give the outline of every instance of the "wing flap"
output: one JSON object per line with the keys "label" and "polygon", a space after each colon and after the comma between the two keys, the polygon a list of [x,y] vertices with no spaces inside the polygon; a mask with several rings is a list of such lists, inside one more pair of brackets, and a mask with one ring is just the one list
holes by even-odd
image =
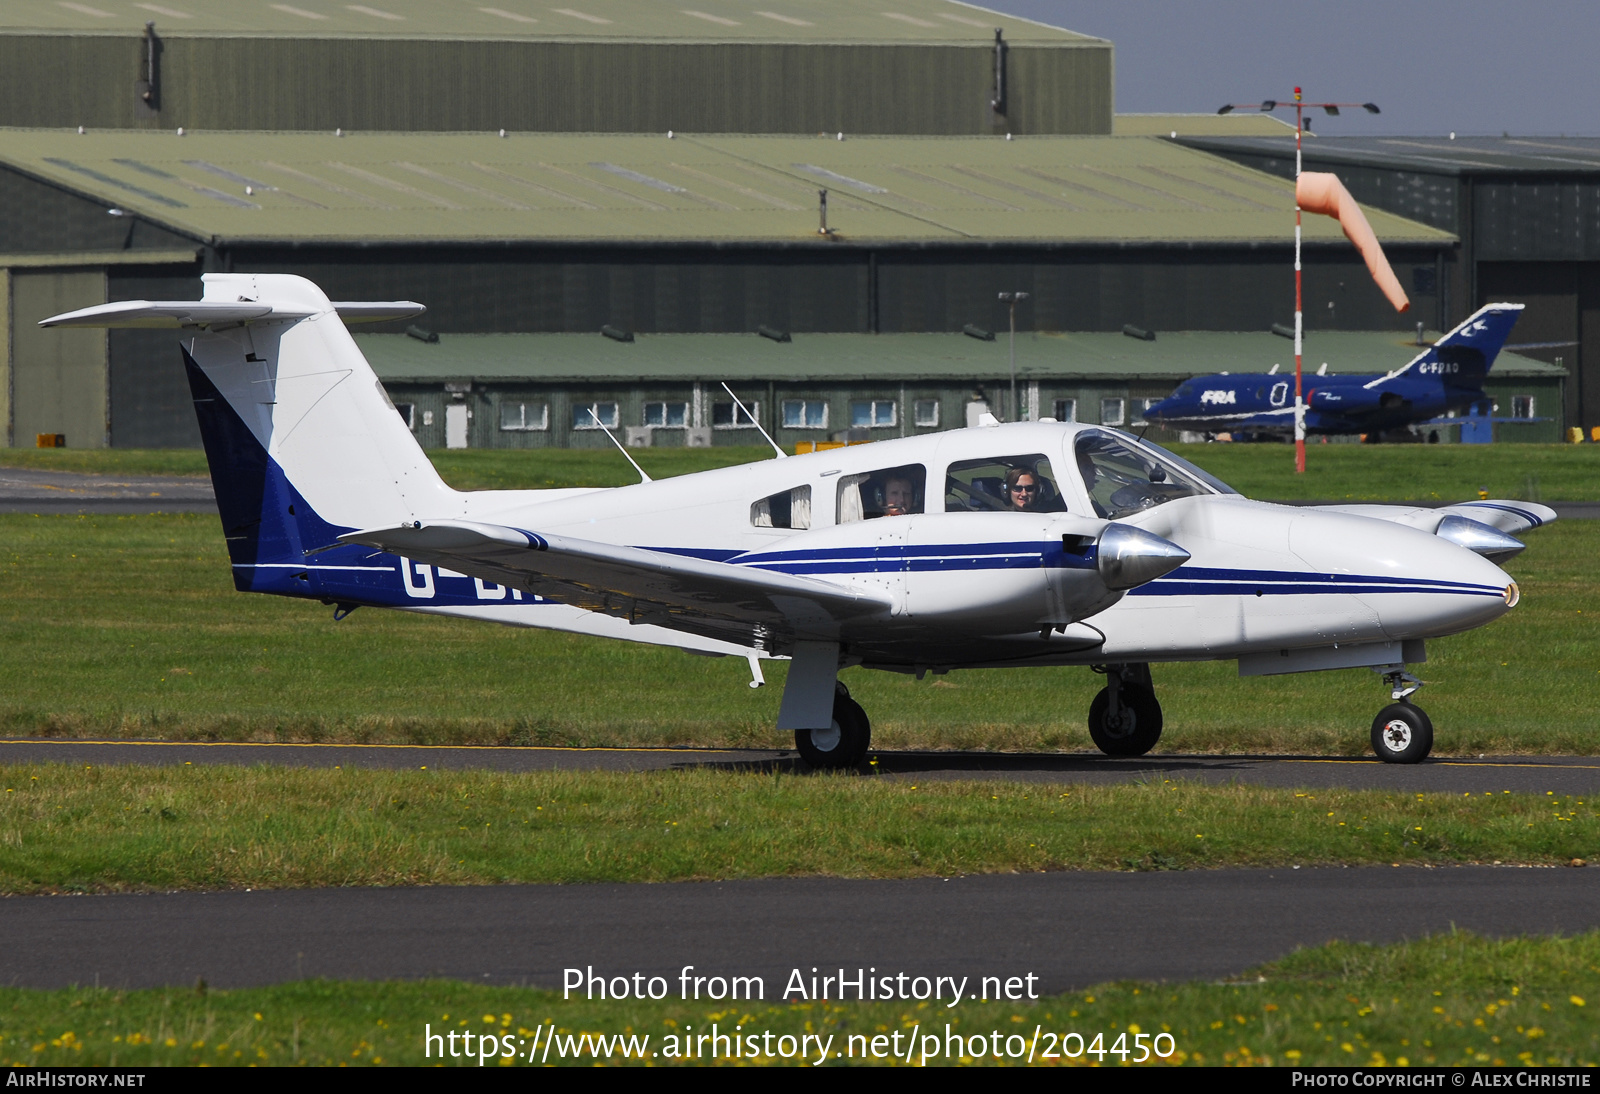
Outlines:
{"label": "wing flap", "polygon": [[889,598],[811,578],[641,548],[612,545],[476,522],[439,520],[352,532],[340,537],[341,542],[357,543],[494,582],[519,587],[545,598],[616,617],[771,650],[798,639],[838,641],[841,627],[851,619],[889,610]]}

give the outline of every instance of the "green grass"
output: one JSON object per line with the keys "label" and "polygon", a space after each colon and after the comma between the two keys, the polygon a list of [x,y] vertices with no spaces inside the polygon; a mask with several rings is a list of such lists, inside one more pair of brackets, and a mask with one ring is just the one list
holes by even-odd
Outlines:
{"label": "green grass", "polygon": [[[768,663],[769,687],[752,691],[743,662],[581,637],[367,608],[336,624],[323,604],[234,593],[216,519],[201,515],[0,517],[0,734],[205,739],[787,747],[773,728],[785,665]],[[1529,534],[1529,550],[1508,566],[1523,588],[1523,604],[1492,626],[1430,644],[1421,701],[1438,727],[1437,753],[1600,753],[1593,706],[1600,689],[1600,636],[1591,620],[1600,612],[1592,562],[1600,551],[1600,522],[1570,522]],[[843,677],[869,712],[878,747],[1087,750],[1086,710],[1101,681],[1085,669],[968,670],[925,680],[852,668]],[[1166,713],[1165,750],[1345,754],[1366,753],[1370,721],[1387,696],[1367,670],[1239,679],[1232,663],[1156,665],[1155,679]]]}
{"label": "green grass", "polygon": [[[391,983],[310,981],[244,990],[169,989],[136,991],[0,989],[0,1059],[15,1066],[288,1065],[420,1065],[438,1062],[447,1040],[424,1056],[424,1033],[466,1032],[504,1037],[520,1060],[488,1057],[488,1066],[523,1066],[537,1035],[542,1047],[554,1027],[556,1049],[538,1062],[592,1066],[592,1054],[564,1053],[581,1035],[632,1036],[647,1058],[606,1055],[607,1062],[671,1063],[689,1034],[738,1031],[777,1051],[781,1035],[819,1034],[831,1048],[827,1065],[897,1062],[868,1056],[878,1035],[885,1051],[911,1046],[913,1064],[945,1065],[945,1035],[959,1036],[969,1053],[982,1038],[984,1056],[958,1055],[954,1062],[1023,1064],[1031,1041],[1037,1065],[1120,1064],[1141,1035],[1169,1034],[1176,1050],[1162,1063],[1184,1065],[1386,1065],[1595,1066],[1600,1059],[1600,1029],[1588,1007],[1600,1005],[1600,931],[1567,938],[1490,940],[1455,932],[1387,947],[1339,943],[1296,952],[1232,984],[1121,982],[1031,1001],[939,1003],[783,1002],[779,984],[767,984],[765,1000],[734,1003],[564,1000],[560,992],[488,987],[449,981]],[[1051,1033],[1073,1053],[1084,1043],[1112,1051],[1045,1060]],[[796,1062],[764,1056],[725,1062],[796,1066]],[[478,1067],[476,1055],[443,1063]]]}
{"label": "green grass", "polygon": [[785,876],[910,877],[978,873],[1336,864],[1567,863],[1600,858],[1600,810],[1582,797],[1507,793],[1398,795],[1374,791],[1280,789],[1165,781],[1139,785],[1077,786],[696,771],[640,773],[391,770],[47,765],[0,765],[0,893],[683,880]]}
{"label": "green grass", "polygon": [[[1480,488],[1494,497],[1549,501],[1600,501],[1600,445],[1310,445],[1306,475],[1294,474],[1292,449],[1286,445],[1172,445],[1175,450],[1251,497],[1294,500],[1464,500],[1477,497]],[[609,448],[586,449],[480,450],[434,450],[428,454],[447,482],[460,489],[488,489],[626,485],[638,479],[620,455]],[[199,450],[98,450],[0,449],[0,466],[128,474],[206,475],[204,456]],[[770,458],[769,448],[744,446],[705,449],[667,448],[636,450],[634,455],[649,474],[658,478]]]}

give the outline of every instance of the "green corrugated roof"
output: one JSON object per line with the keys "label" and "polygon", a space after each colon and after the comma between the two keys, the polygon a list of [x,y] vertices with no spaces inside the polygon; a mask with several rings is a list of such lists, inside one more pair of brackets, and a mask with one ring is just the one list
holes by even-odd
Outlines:
{"label": "green corrugated roof", "polygon": [[1117,136],[1193,137],[1208,136],[1235,137],[1274,137],[1294,128],[1293,123],[1284,121],[1270,114],[1241,112],[1222,115],[1211,113],[1143,113],[1114,115],[1112,133]]}
{"label": "green corrugated roof", "polygon": [[[1131,137],[815,137],[509,134],[383,134],[76,132],[0,130],[0,161],[207,241],[337,241],[778,242],[818,244],[818,188],[828,188],[833,243],[1017,241],[1068,244],[1288,242],[1292,237],[1292,184],[1161,139]],[[1437,244],[1454,240],[1450,234],[1370,208],[1372,227],[1384,242]],[[1342,239],[1335,221],[1306,217],[1306,238],[1312,242]]]}
{"label": "green corrugated roof", "polygon": [[667,5],[656,0],[571,0],[537,3],[526,0],[501,0],[489,6],[474,0],[375,0],[363,5],[329,0],[167,0],[131,3],[126,0],[9,0],[0,6],[0,31],[41,30],[77,33],[141,33],[146,21],[155,20],[161,35],[261,34],[286,37],[333,36],[638,39],[804,41],[964,41],[990,37],[999,26],[1008,38],[1023,41],[1098,41],[1073,32],[947,0],[893,0],[866,6],[854,0],[691,0]]}
{"label": "green corrugated roof", "polygon": [[[960,334],[797,334],[789,344],[744,334],[639,335],[634,343],[620,343],[596,334],[511,334],[445,335],[434,345],[404,335],[356,335],[356,341],[381,378],[390,382],[450,380],[649,383],[705,380],[806,382],[885,381],[994,381],[1008,376],[1008,345],[1004,333],[990,343]],[[1169,381],[1218,372],[1266,372],[1275,364],[1293,374],[1293,343],[1269,333],[1233,332],[1162,333],[1151,343],[1114,333],[1022,334],[1016,339],[1017,375],[1024,380]],[[1325,361],[1333,373],[1379,373],[1403,365],[1420,352],[1407,335],[1390,332],[1315,332],[1305,339],[1305,369],[1312,373]],[[1502,352],[1491,375],[1498,377],[1554,377],[1566,374],[1562,368]]]}

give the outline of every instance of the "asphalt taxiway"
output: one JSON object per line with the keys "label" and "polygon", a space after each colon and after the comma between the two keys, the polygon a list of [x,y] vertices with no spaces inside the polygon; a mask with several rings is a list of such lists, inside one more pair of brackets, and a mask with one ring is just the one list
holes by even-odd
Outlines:
{"label": "asphalt taxiway", "polygon": [[232,988],[318,977],[349,979],[430,978],[561,988],[564,969],[593,969],[597,975],[662,975],[676,994],[684,965],[703,976],[760,976],[769,1002],[779,998],[791,971],[873,969],[879,975],[1002,977],[1034,975],[1036,990],[1047,995],[1113,979],[1227,979],[1302,947],[1340,939],[1386,944],[1458,927],[1493,936],[1579,932],[1600,926],[1600,869],[1366,867],[1123,873],[1066,873],[888,880],[810,878],[681,883],[304,890],[9,898],[0,901],[0,984],[45,988],[85,985],[122,988],[207,984]]}
{"label": "asphalt taxiway", "polygon": [[[1107,784],[1163,780],[1284,787],[1314,787],[1439,792],[1600,793],[1600,757],[1534,757],[1434,758],[1417,765],[1390,765],[1369,757],[1159,755],[1117,760],[1097,754],[878,751],[858,771],[863,777]],[[165,742],[0,738],[0,763],[146,764],[151,765],[264,765],[522,772],[559,770],[654,771],[691,769],[809,772],[793,751],[650,748],[554,748],[528,747]]]}

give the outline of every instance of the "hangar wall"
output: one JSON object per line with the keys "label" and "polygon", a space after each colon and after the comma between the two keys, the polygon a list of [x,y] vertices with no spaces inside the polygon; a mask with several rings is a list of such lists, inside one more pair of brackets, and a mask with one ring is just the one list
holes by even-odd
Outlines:
{"label": "hangar wall", "polygon": [[138,36],[0,33],[0,125],[23,127],[174,128],[245,130],[367,130],[607,132],[934,134],[1109,134],[1113,123],[1112,46],[1097,40],[1009,44],[1006,51],[1007,115],[998,119],[992,110],[995,48],[980,35],[969,42],[898,43],[466,40],[338,37],[172,36],[160,40],[159,110],[146,105],[135,89],[145,69],[144,40]]}
{"label": "hangar wall", "polygon": [[111,426],[109,420],[106,331],[96,329],[42,330],[35,325],[39,318],[104,302],[107,280],[102,270],[12,270],[9,277],[11,322],[9,343],[10,429],[13,444],[31,445],[39,433],[64,434],[70,447],[105,447]]}

